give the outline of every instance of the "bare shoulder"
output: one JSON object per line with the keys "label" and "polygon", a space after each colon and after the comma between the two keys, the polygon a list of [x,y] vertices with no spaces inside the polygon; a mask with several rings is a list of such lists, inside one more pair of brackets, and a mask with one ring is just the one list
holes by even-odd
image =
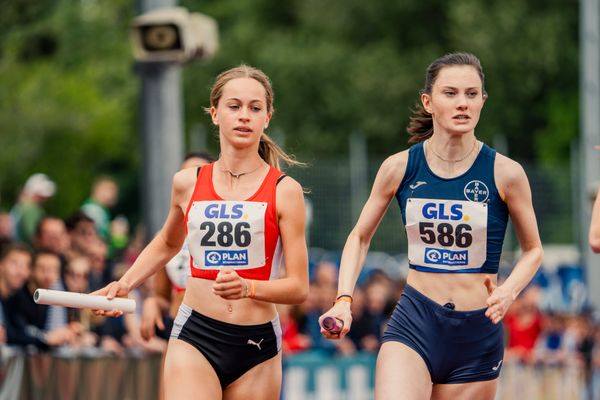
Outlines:
{"label": "bare shoulder", "polygon": [[299,182],[294,179],[287,174],[277,185],[277,196],[280,197],[286,198],[298,196],[303,196],[303,189]]}
{"label": "bare shoulder", "polygon": [[524,168],[517,161],[513,160],[508,157],[498,153],[496,154],[494,173],[497,187],[502,197],[504,197],[507,193],[516,188],[522,187],[522,185],[528,185],[527,177]]}
{"label": "bare shoulder", "polygon": [[397,188],[404,176],[408,162],[408,149],[394,154],[385,159],[378,171],[377,178],[386,188],[388,185],[394,188]]}
{"label": "bare shoulder", "polygon": [[172,190],[173,202],[177,204],[181,204],[183,202],[187,203],[195,186],[197,178],[197,168],[188,168],[179,171],[174,174],[172,181]]}
{"label": "bare shoulder", "polygon": [[304,194],[303,189],[299,182],[289,176],[285,176],[277,185],[276,193],[277,211],[279,218],[286,216],[293,216],[300,212],[303,216],[304,204]]}

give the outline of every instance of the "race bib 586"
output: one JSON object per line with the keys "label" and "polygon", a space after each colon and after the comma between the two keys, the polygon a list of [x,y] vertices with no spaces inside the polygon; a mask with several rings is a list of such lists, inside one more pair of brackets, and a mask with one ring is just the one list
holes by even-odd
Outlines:
{"label": "race bib 586", "polygon": [[406,207],[406,228],[409,246],[409,260],[411,264],[444,270],[469,269],[476,269],[482,266],[486,258],[488,204],[470,201],[409,198]]}

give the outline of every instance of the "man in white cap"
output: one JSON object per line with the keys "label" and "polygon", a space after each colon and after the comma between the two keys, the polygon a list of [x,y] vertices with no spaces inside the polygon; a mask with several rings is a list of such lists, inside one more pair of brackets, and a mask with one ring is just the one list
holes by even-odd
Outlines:
{"label": "man in white cap", "polygon": [[45,214],[42,204],[54,195],[56,191],[56,184],[46,175],[42,173],[35,173],[27,179],[18,201],[11,211],[11,215],[13,222],[14,234],[15,239],[30,244],[32,243],[32,238],[39,222]]}

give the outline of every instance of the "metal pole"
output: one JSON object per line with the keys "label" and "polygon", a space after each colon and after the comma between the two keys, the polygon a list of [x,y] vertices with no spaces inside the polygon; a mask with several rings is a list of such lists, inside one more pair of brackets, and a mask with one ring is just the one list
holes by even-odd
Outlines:
{"label": "metal pole", "polygon": [[600,71],[599,44],[600,28],[599,19],[600,15],[599,0],[581,0],[580,14],[581,78],[580,82],[581,102],[581,135],[580,146],[581,166],[580,207],[580,240],[582,259],[585,266],[591,304],[596,308],[600,307],[600,259],[592,253],[587,241],[591,216],[591,207],[589,193],[594,183],[600,180],[600,154],[592,148],[600,142]]}
{"label": "metal pole", "polygon": [[[182,160],[183,148],[183,129],[181,75],[181,65],[174,63],[139,63],[136,68],[142,80],[140,101],[141,109],[141,137],[143,145],[143,169],[142,202],[143,218],[147,228],[147,239],[152,238],[161,227],[169,210],[172,176],[177,171]],[[177,0],[138,0],[140,14],[159,8],[176,6]]]}
{"label": "metal pole", "polygon": [[368,197],[368,190],[369,186],[368,179],[368,169],[367,146],[365,135],[356,132],[351,134],[350,139],[350,158],[349,162],[350,172],[351,204],[353,223],[357,221],[363,206]]}

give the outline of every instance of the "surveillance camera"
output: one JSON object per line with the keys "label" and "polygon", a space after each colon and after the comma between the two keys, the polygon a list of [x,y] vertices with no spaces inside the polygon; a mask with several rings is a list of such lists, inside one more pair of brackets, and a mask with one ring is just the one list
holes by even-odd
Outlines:
{"label": "surveillance camera", "polygon": [[178,62],[182,63],[194,59],[209,59],[213,57],[218,47],[218,28],[215,20],[205,15],[198,13],[190,13],[184,8],[178,7],[156,9],[135,18],[132,23],[131,32],[133,51],[135,59],[142,62]]}

